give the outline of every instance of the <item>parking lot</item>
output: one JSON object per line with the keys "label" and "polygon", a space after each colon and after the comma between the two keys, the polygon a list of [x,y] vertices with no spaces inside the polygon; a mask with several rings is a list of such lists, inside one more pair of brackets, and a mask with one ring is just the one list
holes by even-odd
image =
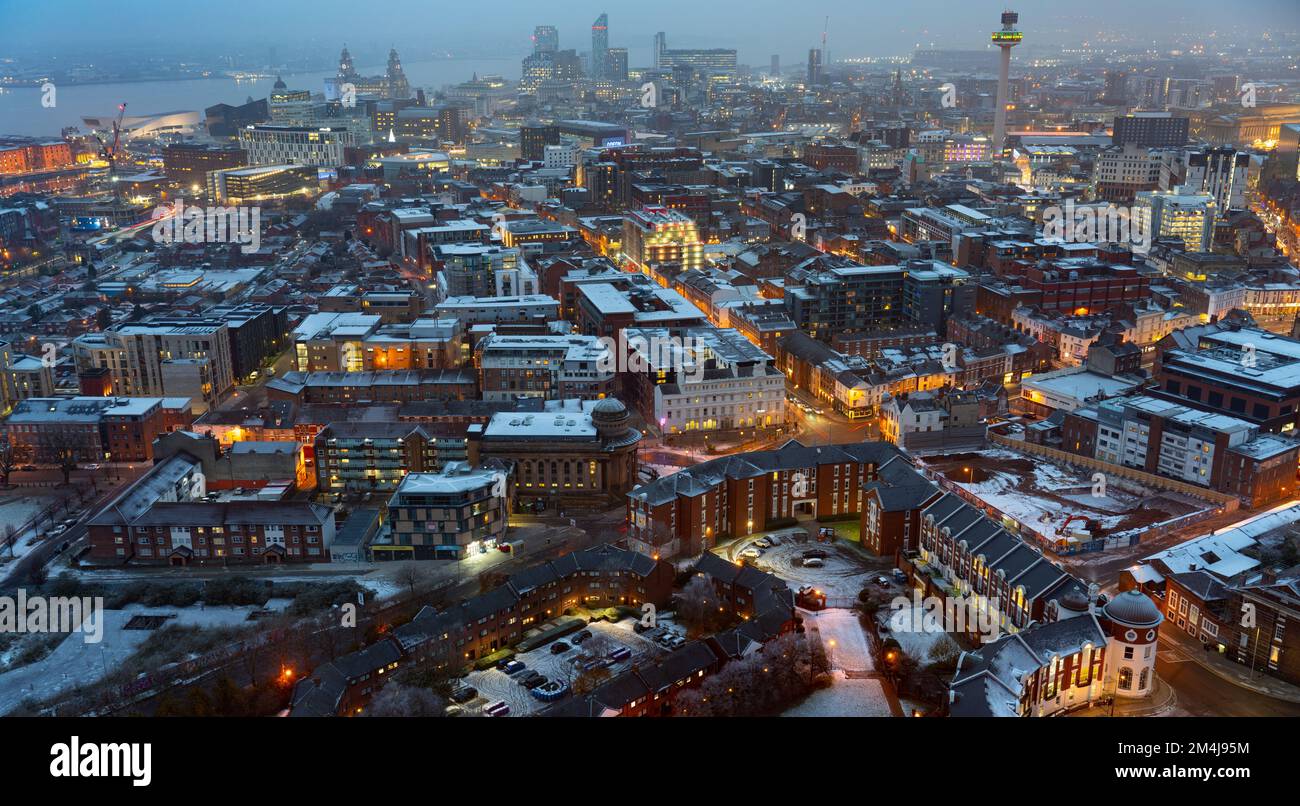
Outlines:
{"label": "parking lot", "polygon": [[[671,649],[652,640],[652,635],[670,632],[680,636],[684,631],[661,616],[658,630],[640,634],[635,631],[636,619],[627,618],[617,623],[598,621],[587,625],[591,637],[574,646],[574,633],[514,657],[525,667],[512,675],[497,668],[471,671],[464,679],[464,684],[477,689],[477,696],[462,705],[465,715],[481,716],[488,707],[503,701],[509,708],[508,716],[523,716],[539,712],[551,704],[531,695],[529,688],[519,682],[534,671],[546,677],[548,681],[559,681],[571,688],[587,664],[604,659],[612,675],[618,674],[637,664],[644,664],[666,655]],[[562,642],[571,648],[563,652],[553,652],[551,646]],[[571,691],[560,699],[572,696]]]}
{"label": "parking lot", "polygon": [[[812,586],[824,592],[837,606],[847,599],[855,600],[860,590],[868,584],[874,572],[868,567],[863,558],[839,542],[824,543],[809,539],[800,542],[797,537],[808,533],[801,527],[794,527],[766,535],[747,537],[726,547],[725,556],[733,560],[740,560],[780,577],[796,589],[806,586]],[[815,555],[820,564],[804,565],[810,558]]]}

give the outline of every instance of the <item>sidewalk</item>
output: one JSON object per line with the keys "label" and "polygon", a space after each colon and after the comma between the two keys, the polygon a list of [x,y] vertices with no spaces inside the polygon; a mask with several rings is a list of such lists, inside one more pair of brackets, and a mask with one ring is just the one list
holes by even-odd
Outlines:
{"label": "sidewalk", "polygon": [[1262,671],[1254,671],[1225,657],[1216,651],[1206,649],[1199,643],[1193,641],[1175,628],[1171,629],[1167,623],[1158,636],[1160,644],[1185,660],[1196,663],[1227,682],[1263,695],[1290,702],[1300,703],[1300,687],[1273,677]]}
{"label": "sidewalk", "polygon": [[1116,698],[1113,707],[1109,705],[1099,705],[1071,712],[1066,715],[1076,717],[1146,717],[1159,715],[1173,708],[1177,702],[1176,692],[1168,684],[1157,676],[1155,682],[1155,689],[1150,697],[1134,700]]}

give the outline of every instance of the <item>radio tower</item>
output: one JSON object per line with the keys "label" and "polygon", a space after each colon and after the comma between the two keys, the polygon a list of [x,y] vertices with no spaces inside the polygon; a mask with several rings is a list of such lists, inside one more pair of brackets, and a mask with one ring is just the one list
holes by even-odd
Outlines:
{"label": "radio tower", "polygon": [[1001,16],[1002,29],[993,32],[991,36],[992,42],[1000,48],[1000,65],[992,147],[999,159],[1002,155],[1006,136],[1006,115],[1009,90],[1008,86],[1011,48],[1020,43],[1024,35],[1014,28],[1018,22],[1018,13],[1011,11],[1004,11]]}

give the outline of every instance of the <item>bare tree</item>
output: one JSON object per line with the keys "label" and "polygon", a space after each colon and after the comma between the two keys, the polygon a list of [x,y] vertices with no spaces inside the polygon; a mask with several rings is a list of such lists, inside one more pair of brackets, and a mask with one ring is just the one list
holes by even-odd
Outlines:
{"label": "bare tree", "polygon": [[39,453],[58,468],[63,473],[63,483],[68,485],[72,473],[82,460],[86,447],[86,441],[78,430],[68,428],[43,430],[38,439]]}
{"label": "bare tree", "polygon": [[721,598],[717,594],[710,580],[705,575],[695,575],[676,597],[675,608],[678,620],[684,624],[693,636],[715,632],[730,622],[730,615]]}
{"label": "bare tree", "polygon": [[403,567],[397,572],[397,580],[402,583],[408,586],[411,596],[414,596],[416,588],[426,577],[426,569],[421,565],[419,561],[412,560],[410,561],[405,561]]}
{"label": "bare tree", "polygon": [[394,682],[385,686],[372,700],[363,713],[373,717],[444,717],[446,702],[427,688],[407,686]]}
{"label": "bare tree", "polygon": [[0,436],[0,485],[8,487],[11,473],[23,464],[31,461],[33,452],[31,446],[27,444],[13,442],[7,434]]}
{"label": "bare tree", "polygon": [[14,558],[14,546],[18,539],[16,527],[11,523],[4,525],[3,537],[0,541],[0,545],[9,549],[10,557]]}

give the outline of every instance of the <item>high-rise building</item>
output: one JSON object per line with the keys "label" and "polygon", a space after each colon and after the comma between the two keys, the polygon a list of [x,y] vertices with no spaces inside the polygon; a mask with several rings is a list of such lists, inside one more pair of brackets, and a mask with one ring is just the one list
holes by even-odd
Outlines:
{"label": "high-rise building", "polygon": [[608,13],[602,13],[592,25],[592,46],[591,57],[592,77],[597,79],[606,78],[609,45],[608,30]]}
{"label": "high-rise building", "polygon": [[1207,193],[1181,193],[1150,191],[1138,193],[1135,199],[1136,215],[1140,216],[1152,238],[1177,238],[1183,241],[1186,249],[1193,252],[1209,252],[1213,234],[1216,204],[1213,196]]}
{"label": "high-rise building", "polygon": [[626,81],[628,77],[628,50],[624,47],[616,47],[607,49],[606,71],[603,78],[610,81]]}
{"label": "high-rise building", "polygon": [[807,69],[807,82],[809,86],[815,86],[821,82],[822,64],[822,50],[815,48],[809,50]]}
{"label": "high-rise building", "polygon": [[653,59],[653,67],[657,69],[663,66],[661,62],[663,52],[667,49],[665,32],[657,32],[654,37],[652,53]]}
{"label": "high-rise building", "polygon": [[410,88],[409,83],[405,75],[396,49],[390,49],[385,77],[388,83],[388,99],[404,99],[410,97]]}
{"label": "high-rise building", "polygon": [[779,54],[774,54],[771,56],[770,71],[770,76],[776,77],[780,75],[780,58]]}
{"label": "high-rise building", "polygon": [[534,33],[532,38],[534,45],[534,54],[553,53],[558,50],[559,38],[558,30],[555,26],[547,25],[540,25],[535,27]]}
{"label": "high-rise building", "polygon": [[1117,146],[1133,145],[1145,147],[1177,147],[1185,145],[1188,141],[1189,120],[1185,117],[1176,117],[1168,112],[1136,112],[1125,116],[1117,116],[1114,120],[1112,138],[1112,145]]}
{"label": "high-rise building", "polygon": [[560,144],[560,134],[558,128],[554,126],[548,126],[537,123],[531,123],[521,127],[520,132],[521,158],[530,161],[543,161],[546,146]]}
{"label": "high-rise building", "polygon": [[1018,19],[1018,13],[1006,10],[1001,16],[1002,29],[992,33],[991,38],[993,42],[1000,50],[999,76],[994,124],[993,149],[998,156],[1002,154],[1005,143],[1006,131],[1006,113],[1009,100],[1008,95],[1010,56],[1011,48],[1020,43],[1023,35],[1015,29]]}
{"label": "high-rise building", "polygon": [[703,247],[696,222],[681,212],[663,207],[645,207],[639,210],[630,211],[624,220],[623,250],[629,261],[642,270],[650,264],[673,262],[680,264],[683,269],[697,269],[703,266]]}

